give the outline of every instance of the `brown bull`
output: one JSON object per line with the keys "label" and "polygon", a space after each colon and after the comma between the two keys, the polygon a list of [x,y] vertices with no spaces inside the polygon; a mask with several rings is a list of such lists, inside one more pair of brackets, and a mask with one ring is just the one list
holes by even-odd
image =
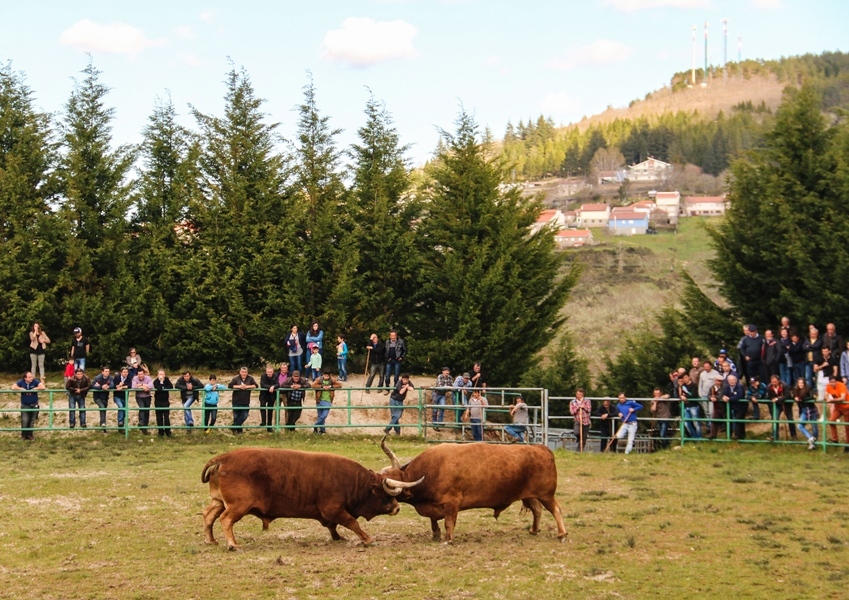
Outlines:
{"label": "brown bull", "polygon": [[533,513],[533,522],[529,532],[537,534],[543,507],[553,515],[557,524],[558,538],[563,542],[567,536],[560,507],[554,497],[557,485],[557,473],[553,454],[547,447],[535,445],[509,446],[476,443],[465,445],[441,445],[429,448],[403,467],[386,444],[384,438],[380,445],[392,462],[392,466],[383,469],[381,473],[402,481],[425,480],[421,485],[403,491],[398,500],[412,505],[420,515],[430,518],[434,540],[439,542],[441,535],[439,520],[445,519],[446,542],[452,542],[458,511],[479,508],[493,508],[495,519],[514,502],[522,501],[524,507]]}
{"label": "brown bull", "polygon": [[264,530],[272,520],[279,518],[305,518],[317,520],[329,530],[333,541],[342,539],[335,528],[340,524],[357,534],[364,544],[370,544],[374,539],[361,529],[357,520],[361,516],[368,520],[383,514],[396,515],[399,509],[396,498],[403,490],[421,483],[396,481],[367,469],[350,459],[327,453],[315,453],[281,449],[242,448],[214,457],[203,468],[201,481],[209,484],[212,501],[203,512],[206,543],[217,543],[213,535],[213,523],[220,517],[228,548],[232,550],[239,547],[233,535],[233,525],[248,513],[261,518]]}

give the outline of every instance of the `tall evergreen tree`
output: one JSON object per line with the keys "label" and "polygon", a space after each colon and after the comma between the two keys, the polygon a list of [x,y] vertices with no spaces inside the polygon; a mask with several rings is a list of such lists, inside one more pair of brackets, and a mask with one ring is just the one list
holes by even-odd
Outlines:
{"label": "tall evergreen tree", "polygon": [[132,270],[140,291],[140,299],[134,319],[142,319],[153,336],[136,343],[142,356],[158,359],[170,365],[188,364],[193,355],[184,346],[193,342],[193,336],[186,336],[183,324],[173,310],[178,303],[192,277],[186,270],[192,262],[188,254],[192,249],[191,239],[194,229],[188,218],[189,203],[197,191],[197,146],[192,140],[190,132],[177,123],[177,113],[170,98],[157,101],[144,132],[144,140],[140,148],[142,163],[135,199],[134,234],[131,239]]}
{"label": "tall evergreen tree", "polygon": [[775,323],[781,315],[788,314],[797,322],[823,323],[832,320],[845,329],[849,324],[849,301],[840,284],[849,274],[849,214],[845,208],[846,174],[839,166],[846,163],[845,146],[841,148],[839,140],[847,138],[847,126],[845,121],[829,128],[821,111],[821,100],[813,86],[807,85],[798,90],[789,88],[776,115],[774,129],[766,136],[766,147],[733,164],[729,194],[730,208],[722,224],[710,231],[717,254],[710,265],[720,285],[720,292],[746,321],[765,324]]}
{"label": "tall evergreen tree", "polygon": [[57,182],[53,174],[57,157],[49,116],[35,109],[32,94],[21,75],[7,65],[0,65],[0,240],[2,244],[0,255],[0,362],[17,371],[26,364],[27,331],[34,320],[38,320],[50,335],[60,335],[59,311],[55,296],[56,274],[64,262],[64,237],[50,205],[57,191]]}
{"label": "tall evergreen tree", "polygon": [[176,314],[186,327],[181,353],[190,353],[198,363],[219,366],[283,357],[286,314],[294,308],[281,302],[280,288],[285,285],[289,270],[288,261],[291,247],[284,192],[286,159],[278,150],[277,124],[267,124],[261,108],[264,101],[257,97],[247,72],[233,68],[227,75],[224,117],[216,117],[192,110],[201,130],[200,193],[190,204],[192,258],[186,278],[190,281],[177,305]]}
{"label": "tall evergreen tree", "polygon": [[70,337],[71,326],[80,325],[92,338],[92,360],[120,356],[130,338],[129,329],[138,290],[128,268],[128,240],[129,224],[127,213],[130,206],[132,185],[127,179],[135,158],[134,148],[127,146],[112,148],[111,124],[115,110],[104,105],[109,90],[100,80],[100,74],[91,61],[82,72],[84,76],[76,85],[66,105],[64,121],[63,154],[59,169],[64,197],[59,211],[67,229],[69,248],[65,266],[59,276],[58,297],[62,304],[64,327]]}
{"label": "tall evergreen tree", "polygon": [[432,370],[443,362],[463,369],[476,359],[483,361],[493,383],[514,383],[518,378],[516,363],[528,368],[537,362],[537,354],[549,341],[562,322],[559,312],[576,280],[577,270],[563,274],[563,256],[554,251],[554,232],[547,229],[532,235],[529,230],[541,211],[540,201],[525,199],[515,187],[501,187],[506,175],[499,163],[487,157],[487,150],[478,142],[478,128],[472,117],[464,112],[459,115],[455,134],[444,133],[447,150],[433,163],[432,180],[423,192],[425,209],[418,232],[422,258],[417,299],[419,309],[412,324],[410,357],[419,368]]}
{"label": "tall evergreen tree", "polygon": [[366,124],[358,130],[359,142],[351,146],[349,155],[352,160],[351,216],[353,228],[351,234],[352,245],[357,257],[356,284],[350,291],[347,318],[349,333],[355,341],[372,331],[385,332],[400,325],[413,310],[412,301],[415,286],[416,256],[414,223],[419,214],[418,203],[410,192],[410,174],[404,154],[408,147],[400,144],[399,136],[385,107],[372,97],[365,106]]}
{"label": "tall evergreen tree", "polygon": [[294,151],[294,167],[292,192],[289,211],[295,230],[297,252],[291,258],[293,285],[289,291],[298,309],[298,322],[306,326],[311,319],[319,318],[326,330],[341,330],[347,318],[344,299],[351,291],[357,261],[356,250],[346,244],[346,233],[351,227],[347,203],[347,195],[341,172],[341,152],[336,144],[336,138],[341,131],[330,126],[329,118],[320,113],[317,103],[315,87],[311,77],[304,89],[304,100],[298,107],[299,114],[297,135]]}

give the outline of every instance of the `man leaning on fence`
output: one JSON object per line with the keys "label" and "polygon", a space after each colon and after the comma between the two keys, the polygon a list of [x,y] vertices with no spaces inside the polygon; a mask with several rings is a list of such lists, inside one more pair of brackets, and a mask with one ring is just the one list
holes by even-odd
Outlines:
{"label": "man leaning on fence", "polygon": [[38,390],[44,390],[45,386],[41,381],[35,378],[32,372],[29,371],[24,374],[22,378],[10,387],[14,390],[21,390],[21,431],[22,439],[30,441],[34,439],[33,431],[38,415],[39,404],[38,403]]}
{"label": "man leaning on fence", "polygon": [[529,422],[528,407],[524,400],[521,396],[517,396],[513,404],[510,408],[510,413],[512,420],[512,425],[505,426],[505,433],[510,437],[510,441],[524,443],[525,441],[525,436]]}
{"label": "man leaning on fence", "polygon": [[843,448],[845,453],[849,453],[849,393],[845,384],[837,379],[833,372],[829,377],[824,397],[826,402],[830,406],[829,419],[830,423],[828,427],[829,435],[829,442],[835,444],[839,443],[838,436],[838,429],[836,423],[842,418],[844,422],[844,429],[845,439],[847,446]]}
{"label": "man leaning on fence", "polygon": [[585,398],[583,389],[578,389],[575,393],[575,399],[570,402],[569,409],[570,413],[574,418],[574,428],[577,441],[578,451],[583,453],[589,434],[591,411],[591,402]]}
{"label": "man leaning on fence", "polygon": [[74,409],[76,407],[79,413],[79,419],[81,428],[86,428],[85,398],[91,386],[90,381],[84,372],[82,368],[77,368],[75,372],[75,376],[68,381],[65,386],[69,394],[69,425],[71,429],[75,428],[76,422]]}
{"label": "man leaning on fence", "polygon": [[658,436],[660,439],[660,447],[665,449],[669,447],[670,443],[669,436],[669,426],[672,419],[671,402],[668,394],[662,394],[660,388],[655,387],[653,391],[653,396],[650,407],[651,412],[656,420],[655,424],[658,429]]}
{"label": "man leaning on fence", "polygon": [[432,421],[434,429],[438,431],[443,424],[444,420],[444,407],[450,395],[450,391],[453,383],[453,379],[450,373],[450,368],[445,365],[437,377],[435,385],[431,393],[431,399],[434,406],[432,410]]}

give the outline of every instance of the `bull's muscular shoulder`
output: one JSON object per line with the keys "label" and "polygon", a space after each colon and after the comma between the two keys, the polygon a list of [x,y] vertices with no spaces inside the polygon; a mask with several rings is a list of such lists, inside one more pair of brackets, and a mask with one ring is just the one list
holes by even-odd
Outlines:
{"label": "bull's muscular shoulder", "polygon": [[365,467],[348,458],[329,453],[308,452],[296,450],[263,448],[240,448],[218,456],[212,460],[220,465],[219,473],[221,477],[236,475],[246,477],[263,477],[272,478],[284,473],[299,473],[310,476],[317,480],[329,474],[342,474],[351,477],[369,472]]}
{"label": "bull's muscular shoulder", "polygon": [[443,478],[482,479],[501,479],[550,471],[556,474],[556,468],[553,453],[546,446],[532,445],[497,445],[482,443],[454,445],[445,444],[429,448],[410,462],[405,469],[408,478],[417,478],[424,474],[429,476],[423,487],[427,487],[437,475]]}

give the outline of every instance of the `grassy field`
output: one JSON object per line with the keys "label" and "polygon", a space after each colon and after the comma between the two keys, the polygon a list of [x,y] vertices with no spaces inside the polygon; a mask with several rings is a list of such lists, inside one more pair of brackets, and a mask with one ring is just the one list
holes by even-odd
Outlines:
{"label": "grassy field", "polygon": [[621,343],[620,337],[650,319],[664,306],[677,300],[681,286],[681,272],[688,272],[714,299],[718,299],[710,287],[712,279],[705,263],[714,255],[704,228],[705,218],[687,218],[681,219],[678,233],[662,232],[655,235],[625,236],[611,236],[603,229],[593,229],[593,235],[600,245],[568,251],[584,268],[581,278],[563,311],[569,318],[569,327],[578,342],[578,348],[594,368],[601,368],[605,356],[616,355]]}
{"label": "grassy field", "polygon": [[[530,518],[513,505],[496,522],[487,510],[461,512],[453,546],[431,543],[429,522],[405,504],[397,517],[379,517],[363,527],[379,541],[370,549],[354,545],[355,536],[344,529],[348,542],[332,543],[326,530],[313,521],[278,520],[263,534],[259,520],[248,516],[234,528],[243,549],[237,552],[203,544],[201,511],[208,502],[207,486],[200,482],[200,469],[210,457],[242,443],[337,452],[377,470],[388,464],[375,438],[340,436],[319,440],[300,432],[292,440],[251,433],[240,441],[225,433],[150,441],[137,434],[130,440],[91,433],[74,438],[43,436],[27,445],[9,435],[0,437],[0,451],[5,458],[0,487],[4,515],[0,531],[0,598],[330,598],[566,598],[710,598],[844,598],[849,580],[849,460],[841,454],[808,453],[796,448],[701,446],[647,455],[607,455],[558,453],[559,494],[570,539],[564,545],[556,542],[554,521],[546,512],[539,537],[527,535]],[[415,439],[393,440],[393,448],[403,461],[426,448]]]}

